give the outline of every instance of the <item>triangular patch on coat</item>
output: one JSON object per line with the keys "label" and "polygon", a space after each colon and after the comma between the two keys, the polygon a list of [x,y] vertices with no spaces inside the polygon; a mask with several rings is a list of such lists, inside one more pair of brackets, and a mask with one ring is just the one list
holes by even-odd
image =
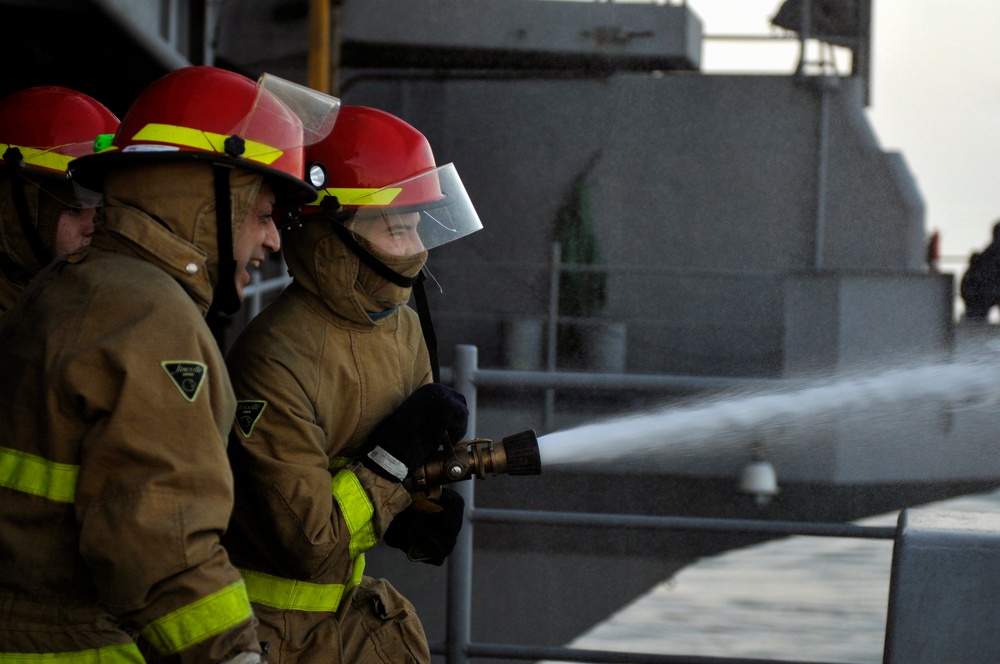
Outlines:
{"label": "triangular patch on coat", "polygon": [[189,361],[165,361],[160,364],[184,397],[190,402],[194,402],[198,395],[207,375],[207,366],[201,362]]}
{"label": "triangular patch on coat", "polygon": [[242,400],[237,402],[236,417],[236,423],[245,438],[249,438],[256,424],[259,420],[267,405],[267,401],[257,400]]}

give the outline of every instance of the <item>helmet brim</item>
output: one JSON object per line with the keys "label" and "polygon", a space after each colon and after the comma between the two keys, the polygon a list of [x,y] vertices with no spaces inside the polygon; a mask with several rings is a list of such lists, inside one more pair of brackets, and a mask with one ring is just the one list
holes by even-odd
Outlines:
{"label": "helmet brim", "polygon": [[88,189],[98,192],[103,192],[105,177],[109,171],[119,168],[126,168],[137,165],[178,162],[191,160],[237,168],[261,174],[272,188],[278,202],[293,205],[307,203],[315,199],[318,195],[317,190],[304,181],[277,169],[246,160],[225,157],[216,153],[185,151],[156,151],[119,152],[115,151],[89,155],[73,160],[68,167],[69,176],[76,183]]}

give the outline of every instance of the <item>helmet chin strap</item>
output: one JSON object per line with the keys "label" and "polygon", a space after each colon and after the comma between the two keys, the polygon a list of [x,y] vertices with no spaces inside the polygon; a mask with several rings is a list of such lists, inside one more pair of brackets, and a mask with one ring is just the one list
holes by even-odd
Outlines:
{"label": "helmet chin strap", "polygon": [[425,290],[426,269],[422,268],[416,277],[407,277],[393,270],[370,252],[355,239],[353,234],[335,217],[332,221],[332,228],[344,244],[363,262],[380,276],[398,286],[412,288],[423,335],[429,354],[434,382],[440,382],[440,372],[436,334],[434,330]]}
{"label": "helmet chin strap", "polygon": [[24,165],[23,155],[17,147],[8,147],[3,156],[9,175],[12,201],[19,220],[22,231],[40,267],[45,267],[53,258],[45,248],[35,225],[32,221],[28,206],[24,188],[25,180],[23,173]]}
{"label": "helmet chin strap", "polygon": [[372,254],[354,238],[353,234],[339,220],[334,220],[332,225],[335,232],[344,244],[354,253],[369,267],[379,275],[394,284],[401,287],[412,287],[417,281],[417,277],[407,277],[392,269]]}
{"label": "helmet chin strap", "polygon": [[440,373],[437,338],[433,326],[429,307],[427,301],[424,285],[428,273],[426,267],[422,267],[413,288],[417,311],[423,335],[428,349],[434,382],[440,382]]}
{"label": "helmet chin strap", "polygon": [[231,167],[214,163],[213,168],[216,205],[217,231],[217,239],[219,262],[218,281],[215,287],[209,315],[225,314],[230,315],[239,310],[241,303],[235,283],[236,262],[233,245],[233,227],[230,182]]}

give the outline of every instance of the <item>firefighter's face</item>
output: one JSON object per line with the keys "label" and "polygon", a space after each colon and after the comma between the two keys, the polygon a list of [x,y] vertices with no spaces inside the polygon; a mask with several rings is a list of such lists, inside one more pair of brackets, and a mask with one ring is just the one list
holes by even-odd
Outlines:
{"label": "firefighter's face", "polygon": [[359,215],[351,230],[366,238],[381,251],[394,256],[409,256],[421,253],[425,250],[418,233],[418,227],[421,216],[419,212],[396,213],[383,213],[373,215],[367,214]]}
{"label": "firefighter's face", "polygon": [[94,230],[93,220],[96,212],[96,208],[67,208],[60,215],[57,224],[54,250],[57,256],[70,253],[81,247],[89,244]]}
{"label": "firefighter's face", "polygon": [[280,250],[280,236],[272,217],[275,198],[273,191],[267,183],[263,183],[257,196],[246,217],[234,243],[234,256],[236,263],[235,283],[238,295],[242,301],[245,287],[251,280],[249,270],[250,266],[257,268],[266,258],[268,252],[276,252]]}

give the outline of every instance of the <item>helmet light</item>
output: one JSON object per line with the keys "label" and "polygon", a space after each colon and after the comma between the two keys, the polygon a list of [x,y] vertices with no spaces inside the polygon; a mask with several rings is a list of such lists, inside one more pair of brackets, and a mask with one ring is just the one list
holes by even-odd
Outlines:
{"label": "helmet light", "polygon": [[322,189],[326,184],[328,175],[325,166],[319,162],[312,162],[307,165],[307,179],[310,184],[317,189]]}

